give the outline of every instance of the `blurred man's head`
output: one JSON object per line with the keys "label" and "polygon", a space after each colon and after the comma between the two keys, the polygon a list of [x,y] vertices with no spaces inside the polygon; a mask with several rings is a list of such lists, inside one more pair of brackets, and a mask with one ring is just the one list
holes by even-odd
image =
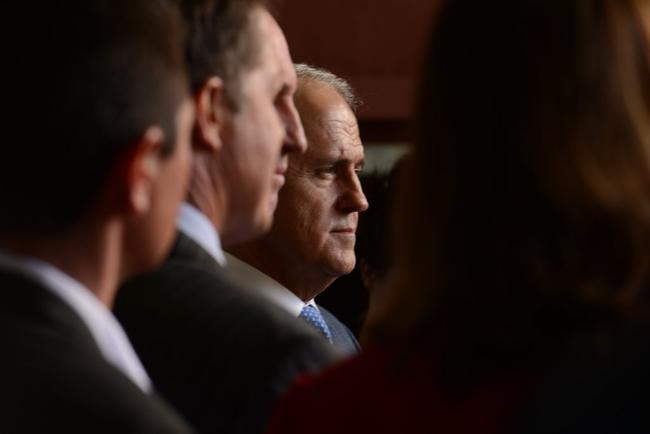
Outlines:
{"label": "blurred man's head", "polygon": [[3,69],[7,84],[4,95],[11,109],[5,116],[5,131],[9,131],[4,144],[3,167],[0,171],[0,198],[3,208],[0,218],[0,238],[17,247],[31,240],[68,241],[76,234],[111,224],[115,242],[114,251],[124,251],[118,268],[124,274],[139,271],[162,259],[172,239],[174,215],[186,184],[189,165],[189,137],[193,114],[183,59],[181,22],[176,11],[163,3],[143,0],[69,0],[64,2],[14,4],[2,8],[8,19],[29,24],[29,37],[3,37],[3,50],[11,60]]}
{"label": "blurred man's head", "polygon": [[296,95],[296,104],[303,122],[308,143],[307,152],[290,156],[285,186],[281,189],[273,226],[268,234],[248,245],[234,250],[236,254],[288,287],[304,300],[309,300],[338,277],[351,271],[355,264],[354,244],[359,213],[369,207],[360,185],[358,174],[364,164],[364,152],[354,111],[355,101],[349,85],[329,72],[298,64],[299,89]]}
{"label": "blurred man's head", "polygon": [[187,54],[191,72],[197,111],[197,127],[195,133],[195,145],[208,151],[197,155],[195,161],[189,199],[211,219],[219,231],[225,245],[245,241],[262,233],[270,227],[277,202],[278,191],[284,182],[288,153],[303,151],[306,145],[301,123],[293,102],[297,81],[285,39],[278,25],[261,1],[249,0],[218,0],[190,1],[180,0],[190,28]]}

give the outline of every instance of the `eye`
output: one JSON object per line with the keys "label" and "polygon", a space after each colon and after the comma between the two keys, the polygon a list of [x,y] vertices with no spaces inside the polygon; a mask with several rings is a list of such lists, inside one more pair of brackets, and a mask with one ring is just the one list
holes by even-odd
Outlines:
{"label": "eye", "polygon": [[337,167],[334,165],[328,165],[319,168],[315,170],[316,175],[320,177],[327,178],[332,177],[336,175]]}
{"label": "eye", "polygon": [[332,165],[328,165],[330,166],[326,166],[319,169],[320,172],[325,173],[335,173],[336,171],[336,166]]}

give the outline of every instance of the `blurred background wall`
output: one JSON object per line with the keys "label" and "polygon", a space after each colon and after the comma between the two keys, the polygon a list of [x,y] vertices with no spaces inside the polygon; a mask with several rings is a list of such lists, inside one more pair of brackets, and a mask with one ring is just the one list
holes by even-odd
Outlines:
{"label": "blurred background wall", "polygon": [[278,10],[278,17],[287,38],[294,61],[307,63],[326,68],[350,81],[364,103],[360,108],[358,114],[362,138],[366,146],[367,164],[372,171],[376,166],[381,170],[387,169],[395,158],[399,157],[403,145],[409,138],[410,119],[413,112],[422,60],[434,11],[439,0],[283,0]]}

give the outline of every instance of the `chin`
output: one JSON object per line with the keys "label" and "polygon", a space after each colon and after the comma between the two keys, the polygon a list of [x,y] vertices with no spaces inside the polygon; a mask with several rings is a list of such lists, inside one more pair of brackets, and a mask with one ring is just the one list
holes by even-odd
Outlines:
{"label": "chin", "polygon": [[267,210],[261,210],[257,214],[254,219],[250,220],[246,226],[241,232],[240,236],[237,237],[237,243],[244,243],[255,239],[267,233],[271,229],[273,222],[273,212],[264,212]]}
{"label": "chin", "polygon": [[332,276],[339,277],[351,273],[355,267],[356,261],[354,254],[351,254],[351,258],[347,255],[344,257],[340,257],[330,263],[330,273]]}
{"label": "chin", "polygon": [[273,210],[276,208],[272,208],[274,209],[269,211],[271,212],[266,213],[259,218],[256,226],[258,234],[256,235],[259,236],[265,234],[271,229],[274,221],[274,215]]}
{"label": "chin", "polygon": [[275,212],[279,201],[279,194],[278,196],[279,191],[275,191],[266,203],[268,203],[268,211],[272,216]]}

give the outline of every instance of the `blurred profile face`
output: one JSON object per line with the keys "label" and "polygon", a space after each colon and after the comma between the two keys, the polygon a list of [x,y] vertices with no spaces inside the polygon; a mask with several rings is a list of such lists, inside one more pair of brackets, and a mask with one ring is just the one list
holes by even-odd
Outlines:
{"label": "blurred profile face", "polygon": [[650,39],[650,4],[646,1],[637,1],[635,5],[636,5],[643,26],[646,32],[646,34]]}
{"label": "blurred profile face", "polygon": [[283,33],[271,15],[264,8],[255,8],[251,13],[251,26],[258,39],[259,55],[257,65],[243,72],[240,82],[239,96],[235,109],[229,110],[222,135],[224,144],[222,156],[224,176],[228,183],[227,189],[228,193],[227,214],[224,220],[222,234],[226,244],[248,240],[268,230],[273,222],[273,216],[278,200],[278,193],[285,181],[289,153],[305,151],[306,143],[301,123],[292,98],[297,86],[296,75]]}
{"label": "blurred profile face", "polygon": [[282,255],[290,255],[289,264],[308,273],[331,277],[337,277],[351,272],[355,264],[354,250],[358,217],[358,213],[367,209],[368,205],[360,184],[358,173],[363,167],[364,153],[356,117],[346,102],[332,87],[315,83],[306,83],[303,89],[298,105],[305,129],[308,145],[305,154],[291,155],[285,186],[281,191],[273,228],[265,239],[283,250]]}
{"label": "blurred profile face", "polygon": [[180,105],[176,113],[174,137],[165,137],[164,140],[174,140],[174,145],[172,153],[166,156],[158,155],[158,165],[155,176],[155,180],[151,187],[151,201],[150,206],[145,215],[138,217],[127,234],[127,254],[130,259],[131,274],[148,270],[164,260],[174,239],[176,231],[175,227],[179,204],[186,195],[191,165],[191,134],[194,123],[194,105],[191,99],[187,98]]}

